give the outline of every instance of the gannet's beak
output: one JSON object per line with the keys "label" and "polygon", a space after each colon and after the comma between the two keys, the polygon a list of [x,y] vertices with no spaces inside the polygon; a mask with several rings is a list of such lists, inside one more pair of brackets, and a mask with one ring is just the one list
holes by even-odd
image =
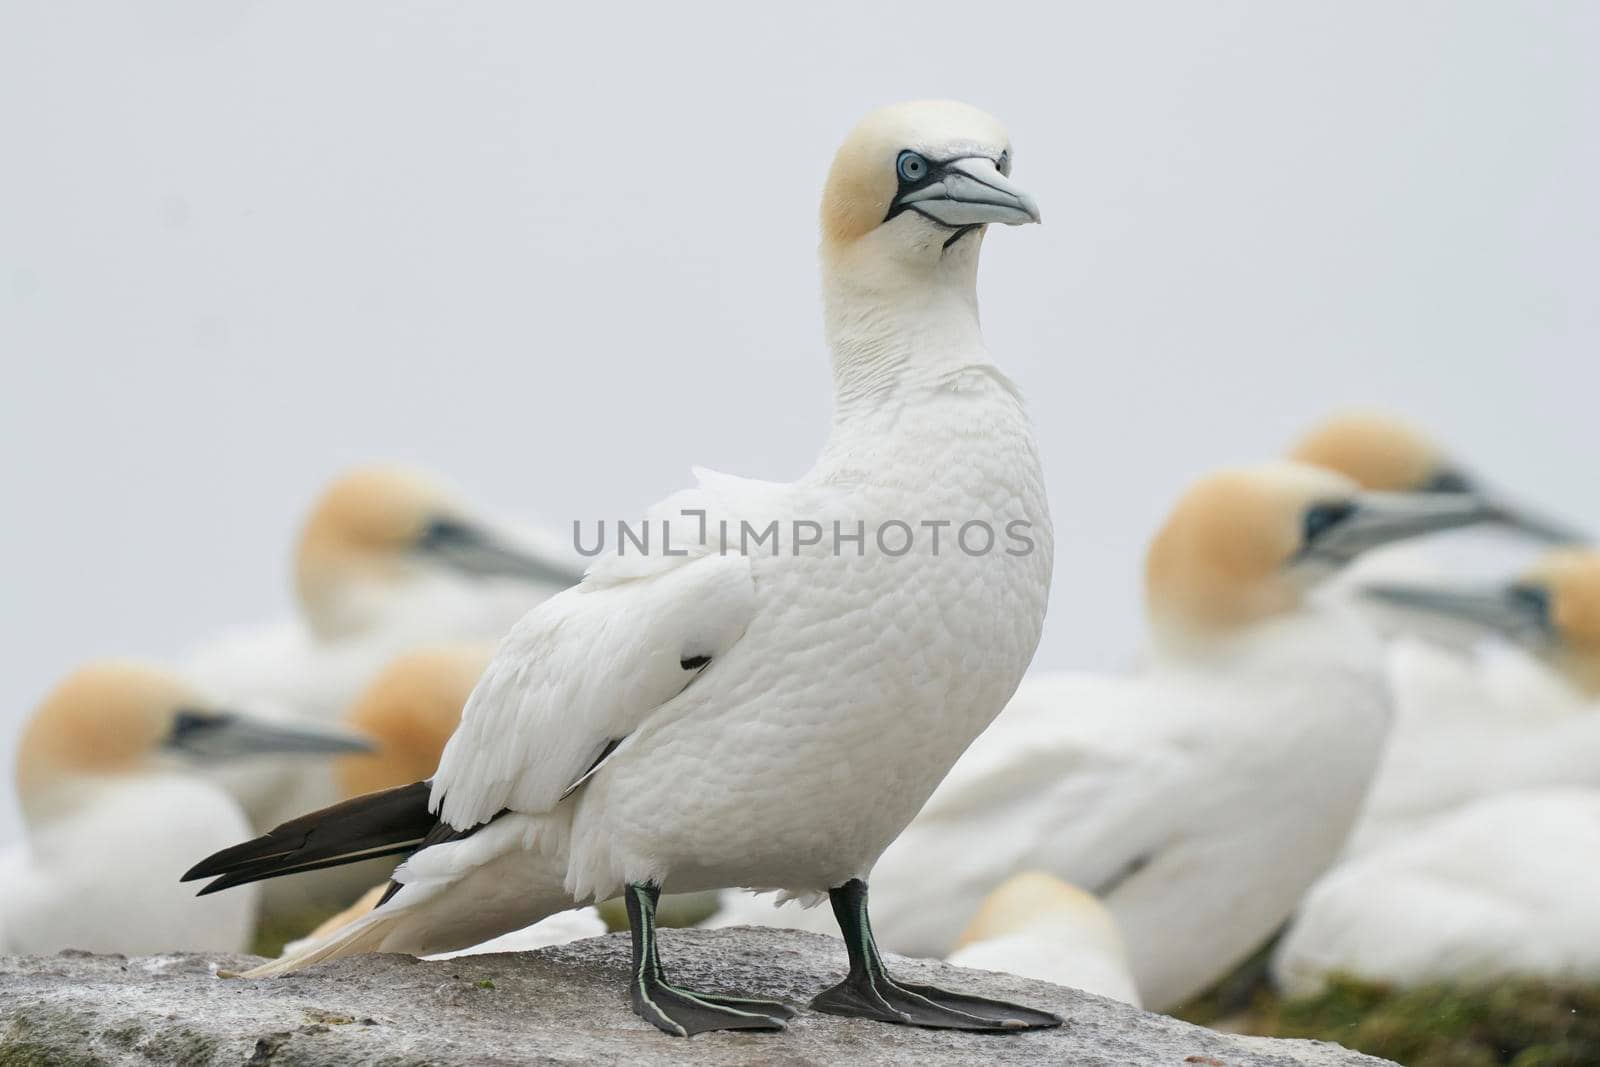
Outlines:
{"label": "gannet's beak", "polygon": [[1493,521],[1494,510],[1473,494],[1367,492],[1356,495],[1354,510],[1342,521],[1330,527],[1302,550],[1301,558],[1319,560],[1341,566],[1376,548],[1418,536]]}
{"label": "gannet's beak", "polygon": [[1452,467],[1446,467],[1437,474],[1425,489],[1432,493],[1471,493],[1478,497],[1493,514],[1486,521],[1500,524],[1552,545],[1583,545],[1591,543],[1592,538],[1582,531],[1514,505],[1479,486],[1474,478]]}
{"label": "gannet's beak", "polygon": [[567,586],[578,583],[583,577],[581,570],[503,545],[493,534],[467,522],[448,518],[431,521],[417,544],[417,550],[444,566],[474,577],[504,577]]}
{"label": "gannet's beak", "polygon": [[1493,512],[1490,520],[1527,535],[1533,539],[1553,545],[1587,545],[1593,540],[1588,534],[1555,520],[1544,517],[1492,497],[1483,497],[1484,503]]}
{"label": "gannet's beak", "polygon": [[907,192],[896,201],[896,207],[910,208],[944,225],[958,227],[999,223],[1013,225],[1041,222],[1041,216],[1035,201],[1001,173],[992,159],[974,155],[936,165],[937,180]]}
{"label": "gannet's beak", "polygon": [[247,716],[225,711],[186,709],[179,712],[163,747],[187,756],[208,760],[219,760],[262,755],[331,755],[373,752],[375,747],[369,742],[352,734],[310,726],[293,726],[267,722]]}
{"label": "gannet's beak", "polygon": [[1382,604],[1466,623],[1486,629],[1523,644],[1546,644],[1554,638],[1548,594],[1536,585],[1518,584],[1478,589],[1391,583],[1380,583],[1362,587],[1360,592],[1363,597]]}

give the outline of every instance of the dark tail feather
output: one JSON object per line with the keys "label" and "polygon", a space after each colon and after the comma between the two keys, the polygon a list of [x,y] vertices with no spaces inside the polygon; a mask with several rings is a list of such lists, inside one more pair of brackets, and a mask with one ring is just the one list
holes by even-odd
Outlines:
{"label": "dark tail feather", "polygon": [[342,865],[376,857],[408,853],[420,847],[438,820],[427,809],[432,783],[425,781],[353,798],[290,821],[253,840],[216,852],[191,868],[180,880],[215,879],[200,890],[198,896],[266,878]]}

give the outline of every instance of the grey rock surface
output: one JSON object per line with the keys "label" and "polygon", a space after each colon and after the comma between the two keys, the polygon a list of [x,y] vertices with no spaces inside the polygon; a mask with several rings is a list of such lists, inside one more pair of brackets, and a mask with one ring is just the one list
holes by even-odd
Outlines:
{"label": "grey rock surface", "polygon": [[[251,957],[179,955],[129,959],[69,952],[53,957],[0,958],[0,1067],[159,1064],[299,1067],[564,1064],[817,1065],[1058,1065],[1122,1067],[1374,1067],[1385,1062],[1324,1043],[1234,1037],[1053,985],[932,962],[891,959],[899,976],[1048,1008],[1069,1020],[1061,1029],[1001,1037],[923,1030],[803,1012],[782,1034],[712,1033],[685,1040],[664,1035],[630,1014],[624,994],[629,955],[627,936],[618,934],[525,954],[488,955],[431,963],[395,954],[338,959],[283,978],[254,982],[219,979],[215,971],[249,966]],[[663,930],[663,958],[674,981],[703,989],[777,996],[800,1006],[843,974],[843,947],[838,940],[785,929]]]}

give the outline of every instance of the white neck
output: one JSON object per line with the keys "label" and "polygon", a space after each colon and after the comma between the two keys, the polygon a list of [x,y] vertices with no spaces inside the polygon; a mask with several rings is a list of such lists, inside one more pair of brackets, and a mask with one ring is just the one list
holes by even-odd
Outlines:
{"label": "white neck", "polygon": [[979,325],[976,278],[981,232],[966,234],[955,247],[922,265],[897,257],[865,237],[849,248],[826,252],[823,285],[826,336],[832,350],[836,401],[835,426],[907,402],[946,385],[952,375],[989,362]]}

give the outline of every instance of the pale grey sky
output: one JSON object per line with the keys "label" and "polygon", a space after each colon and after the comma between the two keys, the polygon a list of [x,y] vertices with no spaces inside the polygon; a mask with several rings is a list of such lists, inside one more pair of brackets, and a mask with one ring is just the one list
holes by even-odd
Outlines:
{"label": "pale grey sky", "polygon": [[[1177,490],[1205,467],[1272,454],[1310,420],[1339,405],[1377,405],[1415,417],[1485,473],[1524,496],[1600,527],[1600,494],[1591,478],[1600,394],[1600,4],[1441,3],[975,4],[638,5],[157,2],[131,4],[0,1],[0,451],[5,669],[0,675],[0,756],[37,698],[80,659],[109,653],[168,658],[218,626],[286,613],[288,540],[309,497],[329,474],[356,460],[403,459],[434,467],[493,510],[554,521],[629,516],[687,480],[690,463],[775,479],[801,473],[819,444],[829,411],[815,272],[816,200],[831,150],[870,106],[924,95],[963,98],[1002,117],[1016,142],[1015,178],[1041,202],[1046,225],[990,236],[981,289],[990,348],[1029,395],[1043,443],[1058,534],[1057,582],[1039,666],[1119,663],[1139,642],[1137,575],[1144,539]],[[8,794],[0,802],[0,840],[15,826]]]}

